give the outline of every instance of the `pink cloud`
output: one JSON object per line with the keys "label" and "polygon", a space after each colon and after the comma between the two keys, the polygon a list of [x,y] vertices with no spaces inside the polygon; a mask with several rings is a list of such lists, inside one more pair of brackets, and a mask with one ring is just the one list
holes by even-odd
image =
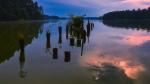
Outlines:
{"label": "pink cloud", "polygon": [[111,6],[109,7],[114,6],[119,6],[124,4],[125,5],[129,4],[130,6],[132,3],[132,6],[141,7],[143,6],[144,8],[146,5],[142,3],[150,3],[150,0],[68,0],[70,1],[66,0],[61,0],[59,1],[55,0],[51,0],[51,1],[63,4],[77,6],[88,6],[86,7],[92,6],[90,7],[95,6],[107,6],[107,7]]}

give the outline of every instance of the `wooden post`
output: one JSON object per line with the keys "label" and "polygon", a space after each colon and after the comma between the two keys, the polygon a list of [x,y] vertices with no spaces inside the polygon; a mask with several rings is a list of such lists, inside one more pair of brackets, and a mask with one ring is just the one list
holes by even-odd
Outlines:
{"label": "wooden post", "polygon": [[74,38],[70,38],[70,46],[74,46],[75,44],[75,39]]}
{"label": "wooden post", "polygon": [[65,61],[66,62],[70,62],[71,58],[70,55],[70,51],[65,51],[64,55],[65,54],[64,62]]}
{"label": "wooden post", "polygon": [[57,48],[53,48],[53,59],[58,59],[58,49]]}
{"label": "wooden post", "polygon": [[81,39],[77,39],[77,47],[81,47]]}
{"label": "wooden post", "polygon": [[47,32],[46,34],[47,42],[46,40],[47,44],[46,42],[46,47],[49,48],[51,47],[50,42],[50,32]]}

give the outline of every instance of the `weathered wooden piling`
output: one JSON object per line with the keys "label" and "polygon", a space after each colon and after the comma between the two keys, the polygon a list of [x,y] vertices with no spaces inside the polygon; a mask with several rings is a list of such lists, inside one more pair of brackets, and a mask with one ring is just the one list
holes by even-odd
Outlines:
{"label": "weathered wooden piling", "polygon": [[58,44],[62,44],[62,37],[63,36],[59,35]]}
{"label": "weathered wooden piling", "polygon": [[58,49],[57,48],[53,48],[53,59],[58,59]]}
{"label": "weathered wooden piling", "polygon": [[87,26],[87,35],[88,41],[89,43],[89,39],[91,31],[91,30],[89,26]]}
{"label": "weathered wooden piling", "polygon": [[82,35],[82,39],[86,40],[84,39],[86,39],[86,34],[87,36],[86,30],[83,30],[82,33],[81,37]]}
{"label": "weathered wooden piling", "polygon": [[65,54],[64,61],[66,62],[70,62],[71,58],[70,53],[70,51],[65,51],[64,54]]}
{"label": "weathered wooden piling", "polygon": [[59,35],[63,34],[62,33],[62,27],[60,25],[58,28]]}
{"label": "weathered wooden piling", "polygon": [[62,42],[62,27],[60,25],[58,28],[59,36],[58,43],[61,44]]}
{"label": "weathered wooden piling", "polygon": [[77,47],[81,47],[81,39],[77,39]]}
{"label": "weathered wooden piling", "polygon": [[81,52],[81,57],[83,55],[84,43],[82,40]]}
{"label": "weathered wooden piling", "polygon": [[67,24],[66,27],[66,39],[68,39],[69,31],[69,24]]}
{"label": "weathered wooden piling", "polygon": [[70,38],[70,46],[74,46],[75,44],[75,39],[74,38]]}
{"label": "weathered wooden piling", "polygon": [[46,42],[46,47],[49,48],[51,47],[50,42],[50,32],[47,32],[46,35],[46,39],[47,37]]}

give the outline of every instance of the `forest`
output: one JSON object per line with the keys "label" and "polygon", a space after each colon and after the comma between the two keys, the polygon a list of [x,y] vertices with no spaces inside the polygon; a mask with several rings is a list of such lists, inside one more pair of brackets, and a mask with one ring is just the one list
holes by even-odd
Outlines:
{"label": "forest", "polygon": [[32,0],[0,0],[0,21],[9,20],[28,20],[39,19],[43,18],[43,11],[42,7],[38,5],[38,3]]}
{"label": "forest", "polygon": [[150,19],[150,7],[145,9],[140,9],[134,10],[136,9],[131,10],[119,11],[115,11],[104,14],[102,17],[103,20],[117,20],[120,19],[118,20],[122,19],[120,20],[125,19],[130,20],[134,19],[132,20],[138,19],[136,20],[146,19]]}

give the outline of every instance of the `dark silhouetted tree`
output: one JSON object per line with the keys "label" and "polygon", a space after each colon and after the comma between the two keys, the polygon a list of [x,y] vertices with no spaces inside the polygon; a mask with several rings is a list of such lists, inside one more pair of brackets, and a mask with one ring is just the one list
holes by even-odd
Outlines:
{"label": "dark silhouetted tree", "polygon": [[26,20],[33,19],[39,19],[43,17],[43,10],[41,6],[40,5],[39,7],[37,2],[33,2],[32,0],[0,0],[0,20],[15,20],[26,19],[24,20],[28,19]]}
{"label": "dark silhouetted tree", "polygon": [[146,9],[140,9],[134,10],[136,9],[131,10],[119,11],[115,11],[104,14],[103,17],[104,20],[109,20],[113,19],[111,20],[117,19],[115,20],[122,19],[140,19],[138,20],[143,19],[150,19],[150,7]]}

